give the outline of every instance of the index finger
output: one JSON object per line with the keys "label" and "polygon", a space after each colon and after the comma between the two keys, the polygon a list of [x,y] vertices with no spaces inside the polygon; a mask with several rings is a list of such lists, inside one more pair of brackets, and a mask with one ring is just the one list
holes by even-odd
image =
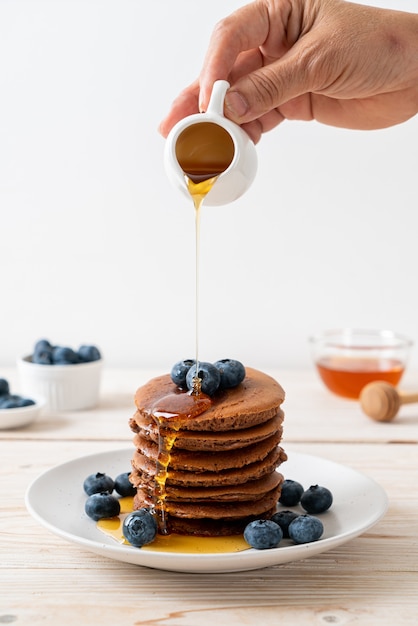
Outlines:
{"label": "index finger", "polygon": [[254,2],[237,10],[216,24],[211,36],[200,76],[199,110],[206,111],[213,85],[216,80],[228,80],[240,53],[262,46],[268,37],[269,31],[269,23],[268,10],[264,3]]}

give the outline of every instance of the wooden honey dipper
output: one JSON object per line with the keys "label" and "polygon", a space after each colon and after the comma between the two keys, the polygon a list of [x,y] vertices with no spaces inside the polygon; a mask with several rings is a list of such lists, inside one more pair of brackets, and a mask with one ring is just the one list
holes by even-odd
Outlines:
{"label": "wooden honey dipper", "polygon": [[418,402],[418,393],[407,393],[399,391],[390,383],[383,381],[377,381],[367,384],[362,390],[360,396],[360,405],[365,414],[376,421],[389,422],[395,417],[401,405]]}

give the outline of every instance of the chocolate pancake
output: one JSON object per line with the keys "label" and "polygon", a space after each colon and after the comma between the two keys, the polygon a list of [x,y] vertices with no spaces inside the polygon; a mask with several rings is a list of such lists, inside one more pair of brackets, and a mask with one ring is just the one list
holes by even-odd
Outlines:
{"label": "chocolate pancake", "polygon": [[[282,475],[277,472],[273,472],[253,481],[233,485],[211,486],[203,488],[199,486],[191,487],[186,487],[168,484],[165,485],[165,494],[166,504],[173,502],[183,503],[188,502],[194,505],[201,502],[209,502],[223,504],[225,501],[230,503],[239,501],[244,502],[250,502],[249,515],[252,511],[252,507],[251,502],[261,498],[273,489],[281,485],[282,481]],[[132,479],[137,489],[147,495],[151,501],[154,496],[154,486],[152,481],[141,475],[141,473],[134,471]],[[188,508],[189,511],[193,511],[194,506]]]}
{"label": "chocolate pancake", "polygon": [[[232,450],[262,441],[273,434],[278,432],[282,433],[282,424],[284,417],[283,411],[279,409],[277,415],[271,419],[265,422],[249,428],[241,429],[240,430],[238,439],[236,431],[205,431],[201,432],[197,431],[183,430],[179,431],[178,435],[174,443],[174,448],[178,449],[194,451],[213,451]],[[159,426],[151,416],[142,416],[138,410],[130,421],[130,427],[133,432],[139,433],[144,437],[158,444],[159,442]]]}
{"label": "chocolate pancake", "polygon": [[[167,501],[167,512],[170,516],[172,512],[176,517],[180,517],[190,519],[198,519],[202,518],[211,519],[237,519],[251,515],[257,515],[262,514],[272,508],[277,502],[279,494],[279,489],[275,488],[255,500],[247,501],[238,501],[234,502],[233,506],[228,502],[218,502],[214,503],[210,502],[199,501],[191,503],[175,501]],[[149,502],[149,496],[144,492],[138,491],[135,498],[145,503]]]}
{"label": "chocolate pancake", "polygon": [[[245,380],[236,387],[215,395],[212,406],[196,417],[182,421],[182,430],[189,431],[213,431],[217,432],[248,428],[265,422],[276,416],[285,396],[283,389],[273,378],[255,369],[247,368]],[[155,408],[168,396],[182,393],[167,374],[153,379],[138,389],[135,395],[135,403],[140,414],[150,417],[155,412]],[[166,420],[165,427],[170,428],[170,420]]]}
{"label": "chocolate pancake", "polygon": [[[199,473],[210,471],[213,472],[220,472],[225,469],[240,468],[251,463],[263,460],[269,453],[281,440],[281,429],[268,438],[256,444],[247,445],[239,449],[211,452],[204,451],[200,452],[196,452],[180,450],[173,448],[170,454],[170,472],[174,470]],[[137,434],[133,440],[138,452],[157,463],[159,451],[159,445]]]}
{"label": "chocolate pancake", "polygon": [[[258,518],[269,519],[276,510],[277,501],[280,495],[280,483],[279,486],[256,500],[239,502],[227,502],[214,504],[198,502],[189,504],[176,501],[168,501],[166,507],[167,526],[165,531],[183,534],[188,534],[202,536],[223,536],[242,533],[249,522]],[[143,507],[153,507],[153,499],[139,489],[134,499],[134,508],[139,509]],[[282,478],[279,474],[281,483]]]}
{"label": "chocolate pancake", "polygon": [[[166,480],[166,484],[174,484],[184,486],[197,486],[204,487],[220,485],[238,485],[248,481],[255,480],[274,471],[279,464],[288,458],[279,446],[275,446],[263,460],[237,468],[233,468],[217,472],[210,471],[204,472],[184,471],[169,469]],[[138,452],[133,455],[132,466],[142,475],[154,478],[156,473],[155,466],[155,462],[142,454]]]}
{"label": "chocolate pancake", "polygon": [[210,399],[203,396],[194,397],[173,385],[170,374],[154,378],[135,393],[136,414],[130,420],[136,451],[133,455],[131,480],[137,488],[134,507],[152,506],[157,510],[164,509],[162,533],[166,531],[200,535],[223,535],[241,532],[251,519],[270,517],[275,511],[283,478],[276,469],[287,457],[281,446],[283,413],[280,407],[284,399],[284,391],[272,377],[247,367],[245,380],[237,387],[219,393]]}
{"label": "chocolate pancake", "polygon": [[[274,503],[270,508],[258,514],[253,514],[236,518],[232,517],[210,517],[206,518],[202,517],[191,518],[178,516],[175,514],[174,507],[170,509],[167,519],[166,532],[198,536],[227,536],[242,533],[248,523],[256,519],[262,518],[267,519],[271,517],[276,511],[276,503],[279,496],[279,491],[273,497]],[[138,509],[152,506],[152,502],[143,492],[138,492],[134,499],[134,508]]]}
{"label": "chocolate pancake", "polygon": [[260,497],[280,485],[283,479],[282,475],[278,472],[273,472],[266,476],[254,481],[250,481],[243,484],[230,486],[229,485],[212,487],[207,487],[203,490],[199,488],[188,487],[186,488],[175,485],[166,485],[166,495],[168,500],[187,502],[213,501],[216,502],[226,500],[229,502],[234,501],[250,501],[259,499]]}

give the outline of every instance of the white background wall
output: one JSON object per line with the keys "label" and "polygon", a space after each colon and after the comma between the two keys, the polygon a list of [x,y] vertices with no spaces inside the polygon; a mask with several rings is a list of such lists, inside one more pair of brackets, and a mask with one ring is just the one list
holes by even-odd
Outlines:
{"label": "white background wall", "polygon": [[[177,0],[0,0],[0,365],[11,365],[19,354],[28,353],[37,339],[44,336],[61,345],[98,344],[109,365],[169,368],[175,360],[194,356],[194,211],[191,204],[169,185],[161,164],[164,142],[155,129],[179,90],[197,76],[211,30],[216,21],[242,4],[241,0],[213,0],[209,3]],[[417,342],[411,362],[418,365],[418,250],[417,141],[418,117],[399,127],[370,133],[346,131],[311,123],[287,122],[264,138],[258,146],[259,172],[250,192],[232,205],[202,210],[200,359],[234,357],[256,367],[296,367],[309,365],[308,334],[324,328],[342,326],[389,328],[404,332]],[[417,12],[417,0],[380,0],[370,3]]]}

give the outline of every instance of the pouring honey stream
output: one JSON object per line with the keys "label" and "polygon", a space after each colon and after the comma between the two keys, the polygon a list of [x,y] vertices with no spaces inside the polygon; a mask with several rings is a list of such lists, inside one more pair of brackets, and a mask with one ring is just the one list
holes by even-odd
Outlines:
{"label": "pouring honey stream", "polygon": [[[200,232],[201,208],[205,199],[216,183],[219,177],[228,169],[234,158],[235,149],[232,137],[224,128],[213,122],[201,122],[185,128],[178,137],[175,148],[176,158],[184,174],[187,189],[192,199],[195,210],[195,335],[196,357],[196,371],[198,370],[199,320],[198,310],[199,306],[199,276],[200,254]],[[201,393],[194,384],[193,393]]]}
{"label": "pouring honey stream", "polygon": [[228,168],[234,157],[234,146],[231,136],[221,127],[212,123],[202,123],[190,127],[181,134],[177,142],[176,153],[179,163],[183,170],[187,187],[195,208],[195,347],[196,375],[193,380],[192,390],[188,393],[174,393],[161,399],[152,410],[152,415],[159,427],[159,447],[155,480],[155,508],[158,514],[159,532],[164,535],[168,533],[167,522],[166,483],[168,476],[171,453],[176,441],[178,431],[183,423],[202,413],[212,405],[212,399],[201,391],[201,380],[198,375],[199,365],[199,300],[200,230],[201,208],[206,197],[213,187],[221,174]]}

